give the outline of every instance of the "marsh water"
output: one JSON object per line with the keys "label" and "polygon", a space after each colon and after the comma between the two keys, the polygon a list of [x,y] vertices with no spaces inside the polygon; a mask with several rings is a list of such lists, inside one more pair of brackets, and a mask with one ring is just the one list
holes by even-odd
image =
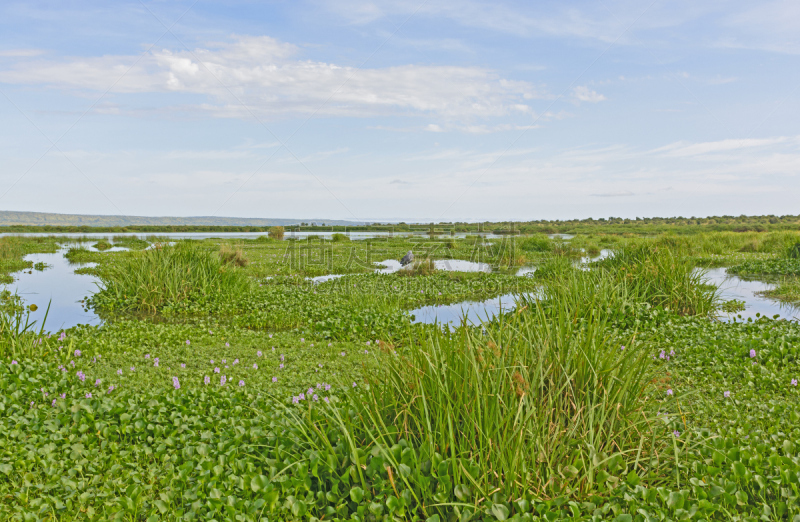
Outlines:
{"label": "marsh water", "polygon": [[[75,269],[93,265],[70,263],[63,254],[76,244],[65,244],[58,252],[50,254],[32,254],[25,256],[25,260],[46,265],[44,270],[27,269],[14,274],[15,281],[6,287],[9,291],[18,293],[28,304],[36,304],[39,310],[31,313],[31,320],[41,321],[50,302],[46,325],[49,331],[64,329],[80,324],[98,325],[103,321],[92,311],[86,309],[83,300],[97,290],[98,279],[90,275],[75,274]],[[720,320],[728,321],[777,315],[787,319],[800,319],[800,308],[790,306],[762,296],[760,292],[771,289],[772,285],[766,282],[746,280],[727,274],[724,267],[707,271],[708,280],[720,288],[722,298],[726,300],[736,299],[745,303],[745,311],[719,315]],[[468,301],[454,304],[425,306],[409,311],[415,317],[414,322],[459,325],[465,317],[468,323],[477,324],[501,313],[513,310],[516,306],[514,295],[507,294],[483,301]],[[491,265],[461,260],[436,260],[436,268],[440,270],[467,272],[492,272]],[[397,260],[385,260],[377,264],[376,273],[391,273],[403,269]],[[309,279],[317,283],[343,276],[338,273]],[[522,267],[517,272],[518,277],[532,275],[536,267]],[[596,258],[583,258],[583,263],[607,256],[611,252],[604,251]],[[90,246],[84,244],[84,248],[95,250]],[[112,251],[125,249],[115,247]]]}

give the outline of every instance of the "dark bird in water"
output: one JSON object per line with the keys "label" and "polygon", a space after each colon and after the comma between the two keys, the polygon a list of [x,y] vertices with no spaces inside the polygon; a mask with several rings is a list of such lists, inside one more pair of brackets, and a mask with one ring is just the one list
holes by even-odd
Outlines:
{"label": "dark bird in water", "polygon": [[414,255],[413,255],[412,251],[408,251],[406,255],[400,261],[402,266],[409,265],[407,264],[413,263],[414,259]]}

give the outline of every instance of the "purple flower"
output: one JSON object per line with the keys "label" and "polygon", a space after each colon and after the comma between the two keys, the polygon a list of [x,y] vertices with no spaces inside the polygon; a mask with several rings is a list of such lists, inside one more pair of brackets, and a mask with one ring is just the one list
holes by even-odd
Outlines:
{"label": "purple flower", "polygon": [[78,349],[77,348],[74,352],[74,356],[76,357],[80,357],[82,352]]}
{"label": "purple flower", "polygon": [[331,402],[330,401],[328,397],[327,396],[322,399],[327,403]]}
{"label": "purple flower", "polygon": [[79,379],[83,382],[84,382],[86,378],[85,374],[81,371],[79,370],[76,374]]}
{"label": "purple flower", "polygon": [[272,380],[273,383],[276,383],[278,381],[277,377],[273,377]]}
{"label": "purple flower", "polygon": [[156,360],[154,363],[154,367],[159,367],[159,362]]}
{"label": "purple flower", "polygon": [[173,385],[176,390],[180,388],[180,385],[178,377],[173,377]]}
{"label": "purple flower", "polygon": [[186,368],[186,364],[185,363],[181,363],[181,368]]}
{"label": "purple flower", "polygon": [[347,356],[346,355],[346,354],[343,350],[340,355],[343,357]]}
{"label": "purple flower", "polygon": [[145,354],[145,359],[149,359],[150,358],[150,354]]}
{"label": "purple flower", "polygon": [[749,353],[749,354],[751,358],[755,358],[756,356],[756,351],[753,349],[751,349]]}
{"label": "purple flower", "polygon": [[62,341],[66,338],[66,336],[65,332],[62,332],[57,340]]}
{"label": "purple flower", "polygon": [[222,375],[220,381],[220,385],[223,386],[226,384],[227,379],[225,375]]}
{"label": "purple flower", "polygon": [[666,393],[667,393],[668,397],[669,396],[673,395],[673,391],[670,387],[670,389],[668,389]]}
{"label": "purple flower", "polygon": [[239,363],[239,362],[238,358],[234,360],[233,365],[235,365]]}
{"label": "purple flower", "polygon": [[239,386],[242,387],[246,384],[245,383],[244,380],[240,380],[239,382]]}
{"label": "purple flower", "polygon": [[212,358],[210,361],[210,364],[214,364],[214,360]]}
{"label": "purple flower", "polygon": [[87,392],[85,396],[88,400],[88,398],[92,398],[92,394],[89,392],[88,394]]}
{"label": "purple flower", "polygon": [[257,356],[260,357],[262,356],[262,352],[260,351],[261,350],[257,351]]}
{"label": "purple flower", "polygon": [[665,359],[665,351],[663,350],[662,349],[659,355],[660,360],[661,359]]}
{"label": "purple flower", "polygon": [[309,345],[312,347],[315,345],[312,343]]}
{"label": "purple flower", "polygon": [[19,363],[15,360],[12,360],[11,365],[16,365]]}
{"label": "purple flower", "polygon": [[122,369],[118,369],[117,372],[118,375],[122,375],[123,373]]}
{"label": "purple flower", "polygon": [[75,366],[74,360],[71,360],[70,363],[74,368]]}
{"label": "purple flower", "polygon": [[366,344],[368,346],[370,346],[371,342],[369,341],[367,341]]}
{"label": "purple flower", "polygon": [[793,386],[797,386],[798,382],[797,379],[792,379],[791,381],[791,385]]}
{"label": "purple flower", "polygon": [[304,338],[302,338],[301,337],[300,342],[304,342]]}
{"label": "purple flower", "polygon": [[65,399],[66,398],[66,394],[64,393],[62,393],[61,396],[62,399]]}
{"label": "purple flower", "polygon": [[272,338],[274,336],[271,334],[269,334],[269,338]]}
{"label": "purple flower", "polygon": [[298,398],[300,399],[298,400],[305,400],[305,395],[304,393],[300,393]]}
{"label": "purple flower", "polygon": [[226,362],[226,359],[222,359],[221,362],[223,364],[227,363]]}
{"label": "purple flower", "polygon": [[332,343],[330,343],[329,342],[328,347],[331,347],[332,345]]}
{"label": "purple flower", "polygon": [[313,388],[309,388],[307,391],[307,394],[310,396],[314,394],[314,390]]}
{"label": "purple flower", "polygon": [[324,387],[325,390],[328,391],[331,389],[331,385],[327,384],[325,384]]}
{"label": "purple flower", "polygon": [[724,394],[723,394],[725,398],[729,398],[730,396],[730,391],[724,391]]}
{"label": "purple flower", "polygon": [[299,402],[299,398],[297,396],[293,396],[292,398],[292,402],[293,404],[297,404]]}
{"label": "purple flower", "polygon": [[110,386],[108,390],[107,393],[111,393],[115,388],[116,387],[113,384],[111,385]]}
{"label": "purple flower", "polygon": [[364,353],[367,354],[369,353],[368,350],[365,350]]}
{"label": "purple flower", "polygon": [[675,353],[674,349],[671,349],[670,354],[672,356],[676,355],[675,354]]}
{"label": "purple flower", "polygon": [[186,340],[186,345],[190,345],[190,343],[191,345],[190,340]]}
{"label": "purple flower", "polygon": [[101,381],[100,379],[96,379],[95,385],[96,387],[100,385]]}
{"label": "purple flower", "polygon": [[130,369],[131,372],[134,372],[135,371],[135,367],[133,366],[131,366]]}
{"label": "purple flower", "polygon": [[283,361],[284,361],[284,354],[281,354],[280,356],[280,360]]}
{"label": "purple flower", "polygon": [[214,373],[220,373],[220,369],[219,367],[215,367],[214,369]]}
{"label": "purple flower", "polygon": [[315,393],[313,396],[313,400],[316,401],[318,401],[318,397]]}
{"label": "purple flower", "polygon": [[353,382],[352,385],[353,388],[357,387],[357,386],[356,382]]}
{"label": "purple flower", "polygon": [[680,432],[676,430],[672,432],[674,433],[673,434],[676,438],[680,436]]}
{"label": "purple flower", "polygon": [[56,405],[56,399],[53,399],[52,404],[53,407],[57,406]]}
{"label": "purple flower", "polygon": [[284,368],[284,364],[282,362],[279,366],[280,369],[283,369]]}
{"label": "purple flower", "polygon": [[210,382],[210,378],[209,376],[205,376],[204,379],[204,384],[208,385]]}
{"label": "purple flower", "polygon": [[254,367],[252,368],[257,370],[258,369],[258,365],[256,364],[254,364],[253,366]]}
{"label": "purple flower", "polygon": [[623,344],[620,348],[620,350],[624,350],[625,348],[625,347]]}

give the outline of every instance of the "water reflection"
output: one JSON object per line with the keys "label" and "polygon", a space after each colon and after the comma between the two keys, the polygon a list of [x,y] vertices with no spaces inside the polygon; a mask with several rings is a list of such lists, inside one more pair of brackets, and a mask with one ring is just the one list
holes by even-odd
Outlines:
{"label": "water reflection", "polygon": [[67,246],[58,252],[50,254],[28,254],[23,259],[35,263],[46,263],[47,267],[44,271],[28,270],[14,273],[15,281],[5,287],[11,292],[19,294],[27,304],[36,304],[39,310],[31,313],[31,319],[36,320],[39,326],[44,318],[48,303],[51,303],[45,327],[49,332],[72,327],[81,324],[98,325],[103,321],[91,311],[86,311],[81,300],[95,292],[98,280],[95,276],[74,274],[77,268],[94,266],[94,263],[70,263],[64,256]]}
{"label": "water reflection", "polygon": [[785,319],[800,319],[800,311],[798,307],[786,304],[763,296],[760,292],[773,289],[774,285],[763,281],[745,280],[727,273],[725,267],[707,270],[707,277],[709,282],[719,287],[722,299],[744,301],[745,305],[745,311],[730,313],[721,313],[719,319],[726,321],[731,321],[739,315],[744,319],[756,319],[758,314],[769,317],[777,315]]}

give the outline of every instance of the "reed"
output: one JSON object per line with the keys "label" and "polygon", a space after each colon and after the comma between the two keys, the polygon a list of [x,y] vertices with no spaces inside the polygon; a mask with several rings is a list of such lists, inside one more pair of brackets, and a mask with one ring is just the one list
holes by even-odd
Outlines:
{"label": "reed", "polygon": [[180,242],[173,246],[164,246],[157,244],[155,248],[122,256],[100,273],[100,290],[92,299],[93,305],[103,308],[118,306],[127,311],[154,313],[167,304],[173,304],[205,298],[212,296],[229,295],[246,292],[250,289],[251,283],[243,273],[221,261],[220,256],[189,242]]}

